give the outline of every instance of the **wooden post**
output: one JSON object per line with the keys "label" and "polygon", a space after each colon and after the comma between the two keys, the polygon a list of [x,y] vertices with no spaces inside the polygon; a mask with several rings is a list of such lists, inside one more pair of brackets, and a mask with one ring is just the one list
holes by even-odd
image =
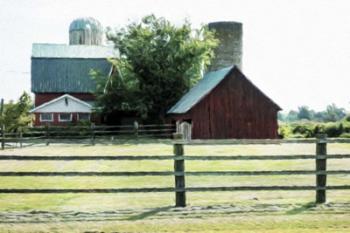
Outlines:
{"label": "wooden post", "polygon": [[94,123],[92,123],[90,128],[91,130],[91,145],[95,145],[95,127]]}
{"label": "wooden post", "polygon": [[46,141],[46,145],[47,147],[50,143],[49,138],[50,137],[49,132],[49,125],[45,125],[45,133]]}
{"label": "wooden post", "polygon": [[[327,149],[327,135],[325,134],[319,134],[317,135],[316,146],[316,187],[316,204],[326,203],[326,184],[327,176],[325,173],[327,169],[326,170]],[[322,173],[324,174],[319,174]]]}
{"label": "wooden post", "polygon": [[24,147],[23,146],[22,140],[23,138],[23,131],[22,126],[19,131],[19,140],[20,148]]}
{"label": "wooden post", "polygon": [[134,132],[136,139],[138,139],[138,135],[139,131],[138,133],[139,127],[139,123],[136,121],[134,121]]}
{"label": "wooden post", "polygon": [[1,149],[4,150],[5,148],[5,126],[3,123],[1,126]]}
{"label": "wooden post", "polygon": [[[185,170],[184,157],[183,159],[184,151],[184,147],[183,143],[177,143],[175,144],[174,145],[174,156],[175,154],[174,162],[175,182],[175,187],[176,203],[176,207],[184,207],[186,206],[186,202],[185,181],[185,173],[184,175]],[[175,141],[176,139],[178,140],[183,138],[182,134],[175,133],[174,136]]]}
{"label": "wooden post", "polygon": [[[2,122],[1,125],[1,149],[4,150],[5,148],[5,129],[4,122]],[[1,119],[3,117],[4,105],[4,100],[2,97],[0,104],[0,115]]]}

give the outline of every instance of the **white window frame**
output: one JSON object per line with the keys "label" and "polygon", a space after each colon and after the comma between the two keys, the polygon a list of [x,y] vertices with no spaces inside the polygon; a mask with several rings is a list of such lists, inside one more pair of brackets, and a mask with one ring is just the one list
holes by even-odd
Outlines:
{"label": "white window frame", "polygon": [[[41,113],[39,114],[40,116],[40,122],[53,122],[54,118],[53,120],[53,113]],[[51,119],[49,120],[42,119],[42,115],[45,114],[47,114],[51,116]]]}
{"label": "white window frame", "polygon": [[[59,122],[72,122],[72,113],[59,113],[58,116],[59,114],[58,119],[59,117]],[[61,119],[61,114],[69,114],[70,116],[69,120]]]}
{"label": "white window frame", "polygon": [[81,121],[80,116],[80,114],[88,114],[88,119],[86,120],[91,121],[91,113],[77,113],[77,120],[80,121]]}

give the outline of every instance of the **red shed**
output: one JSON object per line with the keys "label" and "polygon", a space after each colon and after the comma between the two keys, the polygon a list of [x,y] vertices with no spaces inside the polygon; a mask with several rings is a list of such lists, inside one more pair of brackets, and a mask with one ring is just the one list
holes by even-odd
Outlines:
{"label": "red shed", "polygon": [[168,111],[169,116],[173,121],[181,122],[185,121],[191,123],[192,127],[191,133],[193,139],[222,139],[226,138],[253,139],[276,138],[278,137],[277,129],[278,131],[277,113],[281,108],[252,83],[236,66],[233,66],[208,73],[186,94]]}

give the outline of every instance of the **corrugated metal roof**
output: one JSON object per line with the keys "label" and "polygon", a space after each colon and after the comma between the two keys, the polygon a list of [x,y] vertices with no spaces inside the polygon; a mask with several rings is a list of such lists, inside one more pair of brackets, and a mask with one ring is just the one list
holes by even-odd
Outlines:
{"label": "corrugated metal roof", "polygon": [[76,45],[56,44],[52,44],[34,43],[32,46],[32,57],[35,58],[99,58],[118,57],[119,55],[118,51],[112,46],[108,46],[86,45]]}
{"label": "corrugated metal roof", "polygon": [[100,22],[97,20],[91,17],[85,17],[81,18],[78,18],[71,22],[70,26],[69,27],[69,31],[78,30],[83,30],[90,26],[91,30],[100,31],[102,32],[103,30],[103,28]]}
{"label": "corrugated metal roof", "polygon": [[96,89],[96,84],[89,74],[91,69],[98,70],[104,75],[108,75],[111,69],[111,64],[104,58],[93,59],[71,58],[32,58],[31,73],[31,80],[32,92],[37,93],[93,93]]}
{"label": "corrugated metal roof", "polygon": [[187,93],[166,113],[170,114],[178,114],[185,113],[189,110],[203,98],[223,80],[233,67],[233,66],[211,72],[206,73],[202,79]]}

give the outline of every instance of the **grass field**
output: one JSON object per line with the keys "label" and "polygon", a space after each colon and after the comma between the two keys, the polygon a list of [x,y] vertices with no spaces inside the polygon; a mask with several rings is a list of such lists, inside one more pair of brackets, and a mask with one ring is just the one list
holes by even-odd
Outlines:
{"label": "grass field", "polygon": [[[104,194],[0,194],[0,232],[272,232],[350,232],[350,191],[327,191],[327,204],[318,206],[313,205],[315,195],[314,191],[247,191],[243,192],[205,192],[187,193],[188,208],[174,208],[174,193]],[[84,188],[173,187],[174,179],[171,175],[167,177],[0,177],[0,188]],[[173,171],[173,161],[166,161],[0,161],[0,171]],[[48,146],[40,145],[18,149],[8,149],[0,152],[0,154],[35,155],[172,155],[172,148],[171,144],[159,144],[146,143],[140,144],[97,145],[93,146],[77,144],[55,144]],[[315,144],[283,144],[278,145],[190,146],[185,146],[185,155],[266,155],[315,154]],[[293,176],[259,176],[255,177],[243,176],[234,177],[226,176],[186,176],[186,187],[203,186],[274,185],[315,185],[314,175],[295,175]],[[186,171],[238,170],[242,171],[259,170],[311,170],[315,168],[315,160],[275,161],[186,161]],[[349,169],[350,160],[328,160],[328,170]],[[333,175],[328,177],[328,185],[350,184],[349,175]],[[350,153],[350,144],[328,144],[328,153]]]}

